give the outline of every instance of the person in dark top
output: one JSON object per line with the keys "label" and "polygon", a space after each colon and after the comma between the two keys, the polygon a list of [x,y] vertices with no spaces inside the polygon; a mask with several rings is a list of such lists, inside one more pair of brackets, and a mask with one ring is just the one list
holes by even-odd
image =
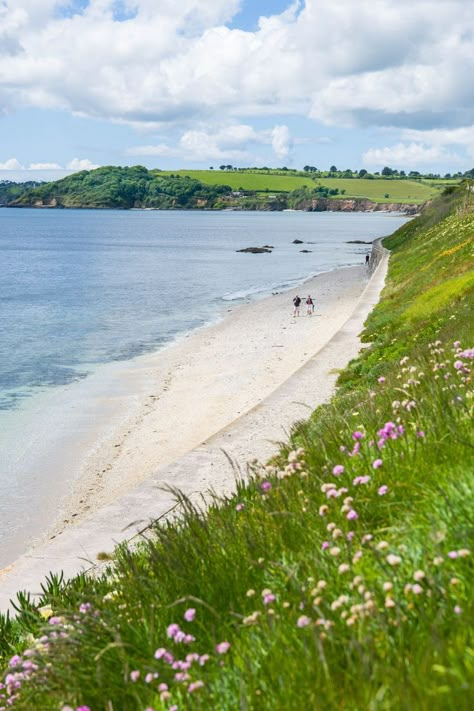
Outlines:
{"label": "person in dark top", "polygon": [[310,295],[309,294],[306,300],[307,310],[307,315],[312,315],[314,312],[314,303]]}
{"label": "person in dark top", "polygon": [[294,317],[299,317],[300,313],[301,298],[297,295],[296,295],[293,300],[294,309],[293,314]]}
{"label": "person in dark top", "polygon": [[369,266],[370,259],[370,255],[368,253],[365,258],[365,262],[366,266]]}

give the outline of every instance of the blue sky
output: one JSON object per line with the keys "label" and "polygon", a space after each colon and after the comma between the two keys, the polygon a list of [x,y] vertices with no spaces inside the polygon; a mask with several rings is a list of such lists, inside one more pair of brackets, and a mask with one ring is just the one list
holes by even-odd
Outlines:
{"label": "blue sky", "polygon": [[305,163],[326,169],[333,164],[340,168],[380,170],[386,165],[400,169],[447,173],[474,167],[474,86],[470,80],[474,69],[474,4],[459,0],[357,0],[179,0],[0,0],[0,180],[55,179],[74,171],[104,165],[143,165],[162,168],[265,165],[301,168]]}

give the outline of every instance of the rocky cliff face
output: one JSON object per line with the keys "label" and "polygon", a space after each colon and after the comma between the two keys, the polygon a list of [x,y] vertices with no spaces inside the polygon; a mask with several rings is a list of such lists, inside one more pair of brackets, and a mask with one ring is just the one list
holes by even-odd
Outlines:
{"label": "rocky cliff face", "polygon": [[303,201],[297,205],[297,209],[317,212],[322,211],[363,212],[373,212],[377,211],[388,212],[401,212],[410,215],[418,214],[424,206],[420,205],[410,205],[398,203],[376,203],[364,198],[338,199],[314,198],[314,199]]}

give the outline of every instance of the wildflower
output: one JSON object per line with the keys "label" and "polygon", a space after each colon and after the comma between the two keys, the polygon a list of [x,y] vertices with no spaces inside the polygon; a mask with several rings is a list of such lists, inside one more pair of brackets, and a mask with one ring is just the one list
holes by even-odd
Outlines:
{"label": "wildflower", "polygon": [[433,564],[437,566],[441,565],[443,562],[443,558],[440,556],[436,556],[433,560]]}
{"label": "wildflower", "polygon": [[191,683],[188,687],[188,692],[191,693],[203,687],[204,687],[204,683],[201,679]]}
{"label": "wildflower", "polygon": [[247,597],[251,597],[255,595],[255,590],[253,589],[249,589],[248,591],[247,589],[246,595]]}
{"label": "wildflower", "polygon": [[192,622],[193,621],[195,617],[196,611],[194,608],[190,608],[185,611],[184,615],[184,619],[188,622]]}
{"label": "wildflower", "polygon": [[420,430],[416,432],[416,436],[421,439],[425,438],[425,432],[422,430]]}
{"label": "wildflower", "polygon": [[463,609],[459,606],[457,604],[454,608],[454,610],[455,614],[459,615],[462,614]]}
{"label": "wildflower", "polygon": [[343,533],[341,529],[337,528],[336,528],[332,531],[332,536],[334,540],[343,536]]}
{"label": "wildflower", "polygon": [[354,555],[352,559],[353,564],[356,564],[360,559],[363,555],[363,551],[359,550]]}
{"label": "wildflower", "polygon": [[268,481],[264,481],[263,483],[262,481],[261,488],[263,492],[265,492],[270,491],[272,487],[271,483]]}
{"label": "wildflower", "polygon": [[180,631],[179,625],[175,624],[177,623],[171,623],[167,628],[167,636],[170,638],[174,639],[176,636]]}
{"label": "wildflower", "polygon": [[355,533],[354,531],[349,531],[346,535],[346,540],[350,542],[353,540]]}
{"label": "wildflower", "polygon": [[361,544],[365,544],[371,541],[373,538],[372,534],[365,534],[362,538],[361,542],[363,543]]}
{"label": "wildflower", "polygon": [[453,550],[453,551],[448,552],[448,557],[452,559],[456,559],[458,556],[458,552]]}
{"label": "wildflower", "polygon": [[346,518],[349,520],[354,520],[358,519],[358,515],[356,511],[353,509],[352,509],[347,513]]}
{"label": "wildflower", "polygon": [[326,505],[321,505],[319,509],[319,515],[321,516],[325,516],[328,511],[328,506]]}
{"label": "wildflower", "polygon": [[155,651],[154,655],[155,659],[160,659],[164,657],[167,652],[168,651],[164,648],[159,648]]}
{"label": "wildflower", "polygon": [[317,587],[318,590],[322,590],[326,588],[327,586],[327,582],[324,580],[319,580],[316,587]]}
{"label": "wildflower", "polygon": [[378,379],[379,384],[380,383],[384,383],[386,379],[385,378],[384,376],[380,376]]}
{"label": "wildflower", "polygon": [[423,588],[417,583],[415,583],[412,587],[412,592],[417,595],[421,594],[423,592]]}
{"label": "wildflower", "polygon": [[466,557],[470,555],[470,550],[468,549],[461,549],[457,551],[459,557]]}
{"label": "wildflower", "polygon": [[344,563],[338,567],[338,572],[341,574],[345,573],[349,571],[350,567],[348,564]]}
{"label": "wildflower", "polygon": [[168,685],[165,683],[160,683],[158,687],[158,691],[161,693],[168,691]]}
{"label": "wildflower", "polygon": [[132,682],[137,682],[140,676],[140,672],[139,670],[135,670],[130,673],[130,678]]}
{"label": "wildflower", "polygon": [[331,547],[329,551],[332,556],[336,557],[340,554],[341,550],[340,548],[336,547]]}
{"label": "wildflower", "polygon": [[77,707],[76,711],[91,711],[90,707],[85,705],[81,705],[83,706]]}
{"label": "wildflower", "polygon": [[298,618],[297,623],[297,627],[301,628],[305,627],[309,625],[311,621],[307,616],[303,615]]}
{"label": "wildflower", "polygon": [[384,550],[388,548],[388,542],[382,540],[376,546],[378,550]]}
{"label": "wildflower", "polygon": [[386,485],[382,485],[378,490],[378,495],[381,496],[385,495],[388,491],[388,486]]}
{"label": "wildflower", "polygon": [[341,475],[344,471],[344,466],[339,464],[334,466],[332,471],[335,476],[337,476]]}
{"label": "wildflower", "polygon": [[236,511],[240,512],[240,511],[244,510],[245,506],[243,503],[238,503],[235,507]]}
{"label": "wildflower", "polygon": [[79,607],[79,612],[83,613],[84,614],[90,611],[92,607],[92,605],[91,604],[87,602],[88,603],[82,603]]}
{"label": "wildflower", "polygon": [[387,608],[391,608],[395,607],[395,603],[392,598],[388,597],[386,597],[385,602],[385,607]]}
{"label": "wildflower", "polygon": [[328,541],[323,541],[322,545],[321,546],[322,550],[324,550],[328,549],[330,545]]}
{"label": "wildflower", "polygon": [[377,469],[382,466],[383,462],[382,459],[378,458],[379,459],[374,460],[372,464],[373,469]]}
{"label": "wildflower", "polygon": [[358,440],[360,440],[364,438],[364,433],[360,431],[354,431],[352,435],[352,438],[357,441]]}
{"label": "wildflower", "polygon": [[38,611],[43,619],[48,619],[53,616],[53,611],[51,605],[46,605],[41,607],[40,608],[39,606]]}
{"label": "wildflower", "polygon": [[425,573],[421,570],[417,570],[413,575],[414,580],[418,582],[419,582],[425,578]]}
{"label": "wildflower", "polygon": [[272,593],[269,593],[263,597],[263,603],[264,605],[268,605],[275,601],[276,600],[276,596]]}
{"label": "wildflower", "polygon": [[388,581],[383,583],[383,590],[386,592],[388,592],[392,590],[393,588],[393,583]]}
{"label": "wildflower", "polygon": [[354,478],[353,483],[354,486],[360,485],[364,485],[370,482],[371,478],[370,476],[366,475],[364,476],[359,476]]}
{"label": "wildflower", "polygon": [[216,652],[219,654],[226,654],[231,646],[229,642],[225,641],[224,641],[216,645]]}
{"label": "wildflower", "polygon": [[458,370],[462,369],[464,365],[463,361],[457,360],[454,363],[454,368]]}
{"label": "wildflower", "polygon": [[255,611],[250,615],[248,616],[243,619],[243,624],[246,625],[251,625],[256,624],[260,615],[260,611]]}
{"label": "wildflower", "polygon": [[204,654],[199,657],[199,664],[200,666],[204,666],[206,662],[210,659],[210,656],[208,654]]}
{"label": "wildflower", "polygon": [[150,672],[151,673],[147,673],[144,680],[146,681],[144,682],[148,684],[150,683],[156,678],[154,674]]}
{"label": "wildflower", "polygon": [[395,566],[399,565],[402,561],[401,557],[398,556],[394,554],[389,554],[386,559],[389,565],[394,566]]}

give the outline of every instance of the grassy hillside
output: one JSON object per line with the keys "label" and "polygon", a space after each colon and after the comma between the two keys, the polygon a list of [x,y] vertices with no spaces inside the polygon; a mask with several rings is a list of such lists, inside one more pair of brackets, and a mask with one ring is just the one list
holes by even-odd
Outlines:
{"label": "grassy hillside", "polygon": [[473,565],[474,500],[472,474],[474,467],[472,366],[474,354],[473,194],[464,187],[440,198],[431,208],[384,241],[392,252],[387,285],[364,330],[367,348],[341,375],[341,388],[331,403],[318,409],[307,422],[299,424],[277,458],[266,467],[253,467],[249,484],[239,484],[234,498],[215,502],[204,515],[182,499],[182,519],[154,527],[154,537],[132,552],[122,547],[107,571],[90,580],[81,575],[67,583],[49,580],[39,607],[20,594],[17,620],[0,619],[0,648],[6,673],[4,693],[13,709],[124,711],[204,709],[264,711],[311,709],[365,711],[470,709],[474,706]]}
{"label": "grassy hillside", "polygon": [[214,185],[224,182],[235,190],[279,193],[292,191],[302,187],[314,188],[318,185],[326,186],[330,189],[338,189],[341,196],[341,191],[345,191],[341,197],[363,197],[377,202],[398,202],[412,204],[418,204],[426,201],[438,195],[443,186],[442,181],[432,185],[411,180],[359,179],[327,178],[310,178],[302,175],[263,173],[237,171],[184,170],[171,172],[163,171],[163,174],[172,174],[191,177],[203,183]]}

